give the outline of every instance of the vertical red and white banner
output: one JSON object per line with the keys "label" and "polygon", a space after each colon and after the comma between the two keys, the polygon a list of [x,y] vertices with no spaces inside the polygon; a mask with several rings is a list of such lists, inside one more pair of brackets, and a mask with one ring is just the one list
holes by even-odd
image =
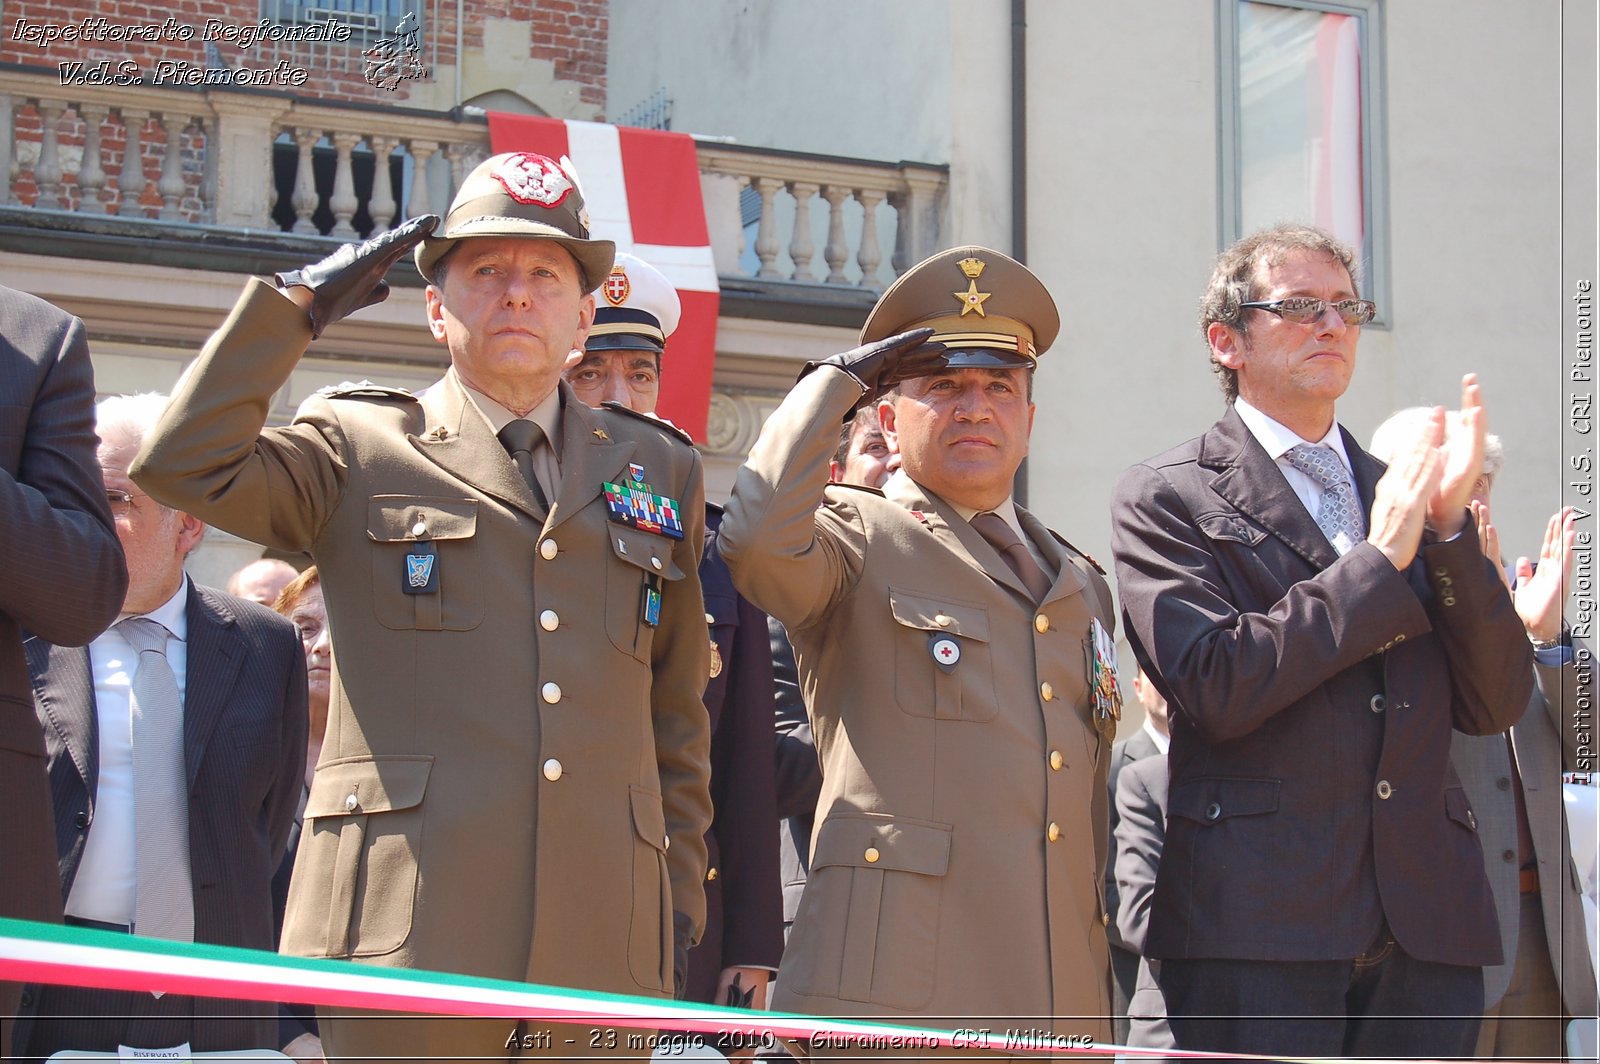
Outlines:
{"label": "vertical red and white banner", "polygon": [[712,380],[720,295],[703,203],[695,144],[687,134],[619,127],[606,124],[490,112],[488,118],[493,152],[531,151],[556,159],[569,156],[578,174],[595,238],[615,240],[618,250],[633,253],[659,269],[676,287],[683,305],[680,325],[667,344],[658,413],[703,442]]}
{"label": "vertical red and white banner", "polygon": [[1320,96],[1319,127],[1309,131],[1315,152],[1311,177],[1314,222],[1360,253],[1364,243],[1361,56],[1357,19],[1351,15],[1322,14],[1315,37],[1314,56],[1315,81],[1308,80],[1308,90]]}

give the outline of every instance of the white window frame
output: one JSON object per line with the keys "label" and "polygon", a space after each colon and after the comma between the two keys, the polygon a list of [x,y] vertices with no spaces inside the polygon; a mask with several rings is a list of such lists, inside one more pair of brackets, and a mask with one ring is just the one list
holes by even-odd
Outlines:
{"label": "white window frame", "polygon": [[1387,327],[1393,323],[1389,263],[1390,243],[1387,148],[1383,0],[1217,0],[1217,29],[1219,124],[1218,181],[1219,197],[1219,248],[1226,248],[1244,235],[1241,172],[1240,103],[1239,4],[1246,1],[1352,16],[1357,20],[1361,58],[1363,222],[1364,246],[1357,250],[1364,279],[1363,294],[1377,303],[1378,316],[1369,327]]}

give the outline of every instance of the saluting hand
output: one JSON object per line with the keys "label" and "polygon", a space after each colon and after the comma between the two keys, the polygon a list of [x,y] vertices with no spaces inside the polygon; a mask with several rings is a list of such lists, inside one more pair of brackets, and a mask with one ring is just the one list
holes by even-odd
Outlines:
{"label": "saluting hand", "polygon": [[870,402],[899,382],[930,374],[945,367],[945,345],[928,341],[935,331],[930,328],[919,328],[807,364],[800,374],[802,378],[821,366],[834,366],[853,376],[865,388],[861,402]]}
{"label": "saluting hand", "polygon": [[319,337],[328,327],[352,313],[385,300],[390,292],[384,276],[395,263],[435,230],[440,220],[438,216],[429,214],[412,219],[389,231],[359,244],[346,244],[315,264],[275,275],[276,284],[291,299],[306,310],[311,321],[313,337]]}

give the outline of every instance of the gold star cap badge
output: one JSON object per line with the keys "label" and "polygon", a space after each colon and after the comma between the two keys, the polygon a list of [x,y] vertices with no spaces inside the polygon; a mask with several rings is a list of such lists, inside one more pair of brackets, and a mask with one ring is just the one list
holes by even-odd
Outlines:
{"label": "gold star cap badge", "polygon": [[[1026,266],[993,249],[966,245],[939,253],[908,269],[881,297],[861,331],[861,343],[870,343],[918,327],[934,328],[933,341],[946,345],[949,366],[1033,366],[1060,332],[1059,311],[1044,284]],[[953,274],[968,280],[965,290],[952,291],[948,285]],[[980,276],[985,290],[978,290]]]}

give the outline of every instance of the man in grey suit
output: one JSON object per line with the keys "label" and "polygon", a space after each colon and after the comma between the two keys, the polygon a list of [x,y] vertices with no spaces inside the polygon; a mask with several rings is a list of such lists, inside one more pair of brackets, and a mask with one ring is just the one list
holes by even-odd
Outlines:
{"label": "man in grey suit", "polygon": [[[1593,771],[1580,759],[1577,708],[1592,703],[1592,664],[1589,647],[1571,638],[1562,623],[1566,592],[1571,585],[1575,517],[1570,507],[1550,517],[1536,566],[1526,556],[1517,560],[1512,599],[1535,654],[1535,688],[1520,719],[1505,736],[1452,735],[1451,758],[1474,812],[1500,927],[1504,963],[1484,968],[1484,1017],[1475,1054],[1481,1058],[1558,1059],[1564,1054],[1566,1024],[1572,1017],[1597,1015],[1596,979],[1586,943],[1582,902],[1569,839],[1560,780],[1562,771]],[[1490,496],[1503,462],[1503,444],[1492,434],[1486,441],[1484,467],[1472,494],[1484,554],[1504,574],[1497,533],[1490,519]],[[1382,459],[1420,412],[1415,408],[1394,414],[1374,432],[1371,451]]]}
{"label": "man in grey suit", "polygon": [[[62,900],[68,924],[147,936],[264,949],[275,947],[270,884],[284,849],[303,783],[307,723],[305,663],[294,626],[267,608],[189,582],[183,561],[203,535],[205,525],[138,492],[126,467],[166,402],[160,395],[105,399],[97,410],[100,461],[130,577],[121,619],[84,649],[61,647],[32,634],[23,641],[47,749]],[[18,1049],[35,1058],[70,1049],[115,1053],[119,1045],[158,1049],[187,1045],[196,1052],[277,1047],[276,1012],[269,1006],[168,994],[47,986],[30,991],[18,1029]]]}
{"label": "man in grey suit", "polygon": [[[20,631],[23,627],[64,645],[84,645],[114,620],[128,580],[94,458],[93,377],[83,323],[41,299],[0,286],[0,512],[6,515],[0,540],[8,564],[0,588],[0,808],[6,812],[0,841],[0,916],[60,921],[44,743],[34,714]],[[0,983],[0,1058],[11,1054],[12,1024],[22,990],[20,984]]]}

